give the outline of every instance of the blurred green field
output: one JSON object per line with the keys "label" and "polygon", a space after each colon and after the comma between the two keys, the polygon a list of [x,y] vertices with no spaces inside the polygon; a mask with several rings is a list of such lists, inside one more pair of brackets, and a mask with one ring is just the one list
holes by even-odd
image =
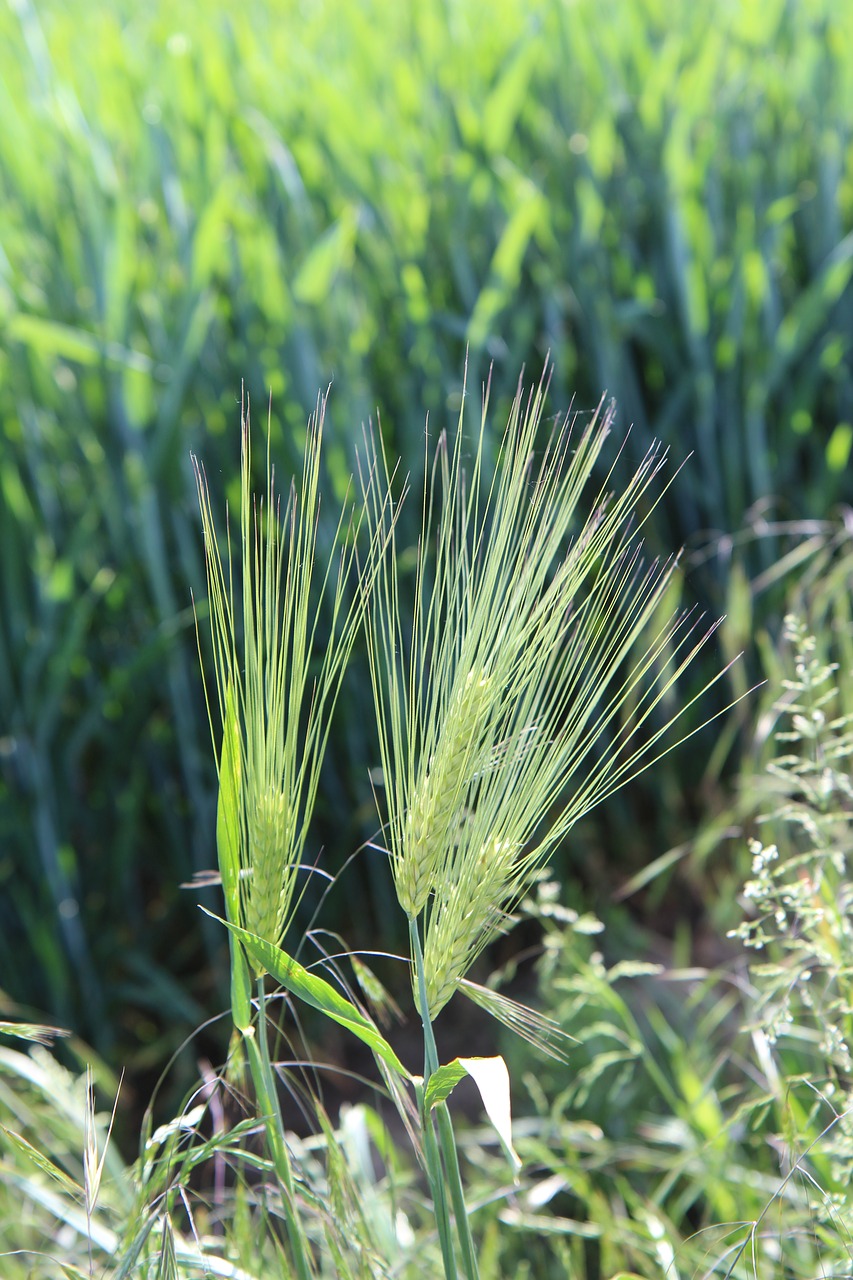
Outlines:
{"label": "blurred green field", "polygon": [[[154,1069],[223,1000],[221,957],[182,883],[213,864],[214,777],[189,593],[204,594],[200,533],[189,454],[198,451],[220,503],[237,477],[241,386],[271,422],[273,449],[282,472],[299,456],[308,412],[331,381],[329,491],[341,495],[363,420],[379,411],[388,444],[418,469],[427,410],[434,432],[456,416],[466,349],[474,394],[491,366],[498,423],[523,365],[536,377],[549,350],[555,362],[551,409],[592,408],[605,391],[616,398],[632,456],[660,435],[678,461],[694,453],[648,530],[653,549],[713,547],[688,563],[687,599],[733,612],[722,655],[769,627],[791,571],[831,536],[833,518],[853,497],[849,466],[853,431],[853,10],[832,0],[664,4],[664,0],[503,0],[344,3],[138,4],[14,0],[0,14],[0,985],[11,998],[73,1027],[111,1059]],[[575,878],[610,886],[717,816],[721,792],[694,785],[715,745],[704,737],[695,756],[665,764],[628,818],[604,814],[593,874],[566,858]],[[375,825],[366,763],[375,761],[366,678],[349,684],[325,778],[316,843],[335,870]],[[363,870],[346,880],[351,919],[381,920],[390,886]],[[725,729],[712,769],[715,779],[731,741]]]}

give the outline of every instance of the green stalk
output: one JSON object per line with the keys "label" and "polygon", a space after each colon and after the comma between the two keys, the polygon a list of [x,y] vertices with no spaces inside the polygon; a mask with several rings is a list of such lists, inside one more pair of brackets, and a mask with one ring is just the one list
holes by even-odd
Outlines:
{"label": "green stalk", "polygon": [[283,1122],[269,1056],[267,1037],[267,1018],[263,975],[257,979],[258,995],[258,1012],[257,1027],[243,1031],[250,1069],[256,1093],[259,1110],[263,1117],[268,1145],[275,1170],[283,1191],[283,1204],[287,1228],[299,1280],[311,1280],[312,1273],[309,1261],[309,1247],[295,1207],[295,1186],[292,1169],[284,1135]]}
{"label": "green stalk", "polygon": [[448,1180],[466,1274],[469,1280],[479,1280],[479,1272],[467,1208],[465,1203],[457,1152],[450,1114],[446,1102],[442,1102],[436,1108],[438,1119],[439,1134],[445,1167],[448,1172]]}
{"label": "green stalk", "polygon": [[[449,1186],[467,1280],[479,1280],[479,1273],[461,1179],[461,1174],[449,1112],[444,1102],[438,1106],[438,1124],[443,1164],[435,1140],[435,1132],[432,1114],[427,1114],[424,1101],[426,1087],[432,1072],[438,1069],[439,1063],[435,1038],[428,1007],[422,950],[416,919],[409,917],[409,927],[412,956],[416,965],[418,982],[418,995],[424,1038],[424,1093],[419,1095],[419,1099],[427,1162],[427,1171],[434,1199],[447,1275],[447,1253],[441,1228],[442,1218],[447,1219],[446,1191]],[[433,1185],[433,1173],[437,1167],[439,1175],[437,1187]],[[456,1271],[451,1247],[450,1252],[454,1276]],[[431,1159],[431,1148],[435,1155]]]}
{"label": "green stalk", "polygon": [[414,917],[409,917],[409,932],[412,958],[416,966],[418,985],[418,1001],[421,1013],[424,1041],[424,1088],[426,1088],[430,1076],[439,1066],[436,1042],[428,1010],[428,1002],[425,979],[423,957],[417,922]]}
{"label": "green stalk", "polygon": [[426,1172],[433,1200],[437,1227],[439,1236],[446,1280],[457,1280],[457,1271],[453,1248],[450,1219],[448,1210],[443,1171],[431,1115],[427,1113],[425,1105],[425,1085],[415,1084],[423,1135]]}

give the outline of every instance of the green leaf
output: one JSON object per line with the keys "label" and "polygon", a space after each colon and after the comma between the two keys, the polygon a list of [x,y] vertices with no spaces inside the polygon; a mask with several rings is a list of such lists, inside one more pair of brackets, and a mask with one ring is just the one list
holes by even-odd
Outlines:
{"label": "green leaf", "polygon": [[228,920],[235,921],[239,920],[240,824],[240,807],[242,760],[239,718],[235,691],[232,684],[225,692],[225,706],[226,710],[220,763],[216,834],[218,858]]}
{"label": "green leaf", "polygon": [[23,1137],[14,1131],[9,1129],[3,1124],[0,1128],[18,1152],[30,1161],[34,1166],[54,1180],[63,1188],[66,1193],[76,1198],[84,1196],[83,1189],[58,1166]]}
{"label": "green leaf", "polygon": [[429,1078],[424,1095],[424,1101],[427,1111],[445,1101],[460,1080],[467,1075],[473,1079],[479,1091],[487,1114],[515,1173],[521,1168],[521,1162],[512,1144],[510,1087],[508,1071],[504,1059],[500,1056],[489,1057],[457,1058],[450,1063],[437,1069]]}
{"label": "green leaf", "polygon": [[835,427],[826,448],[827,465],[831,471],[838,473],[844,472],[848,465],[853,445],[853,425],[846,422],[840,422]]}
{"label": "green leaf", "polygon": [[458,1057],[450,1063],[440,1067],[430,1076],[425,1092],[425,1106],[428,1111],[439,1103],[445,1101],[457,1084],[468,1074]]}
{"label": "green leaf", "polygon": [[252,981],[248,963],[244,952],[237,938],[233,936],[229,939],[231,952],[231,997],[232,1015],[235,1027],[242,1033],[248,1033],[252,1025]]}
{"label": "green leaf", "polygon": [[49,1046],[54,1038],[70,1035],[69,1031],[63,1028],[39,1025],[35,1024],[0,1021],[0,1034],[22,1040],[34,1042]]}
{"label": "green leaf", "polygon": [[483,111],[483,132],[486,149],[493,156],[504,156],[510,143],[522,110],[529,96],[530,80],[541,52],[536,41],[530,40],[526,45],[522,45],[506,66],[484,104]]}
{"label": "green leaf", "polygon": [[92,334],[84,330],[24,313],[19,313],[11,318],[7,331],[7,339],[27,346],[38,354],[54,355],[84,365],[97,365],[101,358],[101,344]]}
{"label": "green leaf", "polygon": [[20,343],[39,355],[61,358],[85,366],[96,366],[105,361],[110,365],[126,367],[150,374],[153,367],[150,357],[141,352],[129,349],[116,342],[103,342],[89,331],[19,311],[10,318],[5,335],[8,340]]}
{"label": "green leaf", "polygon": [[366,1044],[393,1070],[406,1079],[412,1078],[373,1023],[367,1018],[345,997],[327,982],[308,971],[284,951],[261,938],[227,921],[222,921],[242,944],[248,954],[289,991],[319,1011],[349,1030]]}
{"label": "green leaf", "polygon": [[766,392],[768,396],[778,386],[791,367],[825,328],[831,311],[848,287],[853,273],[853,232],[838,243],[827,259],[819,275],[797,296],[779,327],[776,342],[776,347],[768,374]]}
{"label": "green leaf", "polygon": [[511,304],[514,291],[518,288],[524,259],[533,238],[547,214],[547,206],[541,193],[531,181],[517,183],[516,192],[516,205],[503,230],[491,263],[488,279],[478,297],[469,322],[467,337],[471,347],[479,347],[490,338],[495,321],[503,309]]}
{"label": "green leaf", "polygon": [[293,283],[293,294],[298,301],[308,305],[317,305],[326,300],[338,275],[350,267],[352,262],[358,225],[358,212],[356,207],[352,206],[346,209],[342,215],[320,238],[312,248],[303,262]]}

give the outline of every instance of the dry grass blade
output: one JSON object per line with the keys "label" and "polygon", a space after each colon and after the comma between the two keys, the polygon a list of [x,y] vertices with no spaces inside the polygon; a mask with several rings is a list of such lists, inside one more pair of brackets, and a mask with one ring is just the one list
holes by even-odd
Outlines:
{"label": "dry grass blade", "polygon": [[101,1184],[107,1152],[117,1111],[120,1089],[117,1090],[109,1123],[103,1142],[103,1150],[98,1150],[98,1131],[94,1085],[91,1069],[87,1068],[86,1079],[86,1102],[84,1116],[84,1157],[83,1161],[84,1177],[85,1207],[91,1242],[91,1225],[100,1194]]}

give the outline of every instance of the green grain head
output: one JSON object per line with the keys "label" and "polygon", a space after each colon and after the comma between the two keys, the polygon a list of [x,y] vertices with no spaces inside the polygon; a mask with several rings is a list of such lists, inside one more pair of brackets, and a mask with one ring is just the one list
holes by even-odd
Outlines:
{"label": "green grain head", "polygon": [[488,677],[468,671],[455,690],[432,757],[423,762],[407,815],[400,855],[395,865],[397,893],[401,904],[408,915],[415,918],[423,910],[437,880],[441,864],[455,840],[454,830],[458,826],[468,784],[483,762],[485,728],[489,722],[492,687]]}
{"label": "green grain head", "polygon": [[[228,919],[276,946],[281,945],[297,900],[297,882],[332,712],[358,624],[359,607],[344,607],[346,583],[354,563],[355,528],[342,538],[347,509],[341,514],[333,542],[341,548],[335,574],[332,561],[317,566],[317,540],[320,521],[320,473],[325,402],[320,402],[309,424],[301,482],[293,482],[283,511],[267,446],[266,493],[258,500],[251,492],[251,445],[248,412],[243,416],[239,569],[233,564],[230,529],[225,557],[221,555],[204,471],[194,459],[205,544],[214,674],[224,735],[219,761],[218,853]],[[324,635],[325,652],[314,673],[316,640]]]}
{"label": "green grain head", "polygon": [[[606,488],[595,488],[591,478],[610,434],[613,410],[599,411],[584,425],[567,418],[542,439],[545,382],[526,398],[519,388],[498,453],[500,463],[493,476],[484,475],[488,392],[473,442],[465,435],[462,411],[453,444],[441,437],[425,490],[409,644],[392,532],[367,617],[383,771],[387,839],[399,902],[412,923],[419,917],[424,936],[423,973],[430,1018],[443,1008],[488,940],[508,926],[510,912],[556,844],[591,807],[652,761],[666,725],[655,714],[669,687],[709,636],[686,616],[659,623],[660,608],[675,563],[643,565],[637,533],[666,486],[656,483],[667,455],[655,445],[620,488],[613,487],[615,461]],[[377,487],[368,493],[369,521],[381,532],[385,497]],[[463,444],[474,457],[467,477],[462,466]]]}

